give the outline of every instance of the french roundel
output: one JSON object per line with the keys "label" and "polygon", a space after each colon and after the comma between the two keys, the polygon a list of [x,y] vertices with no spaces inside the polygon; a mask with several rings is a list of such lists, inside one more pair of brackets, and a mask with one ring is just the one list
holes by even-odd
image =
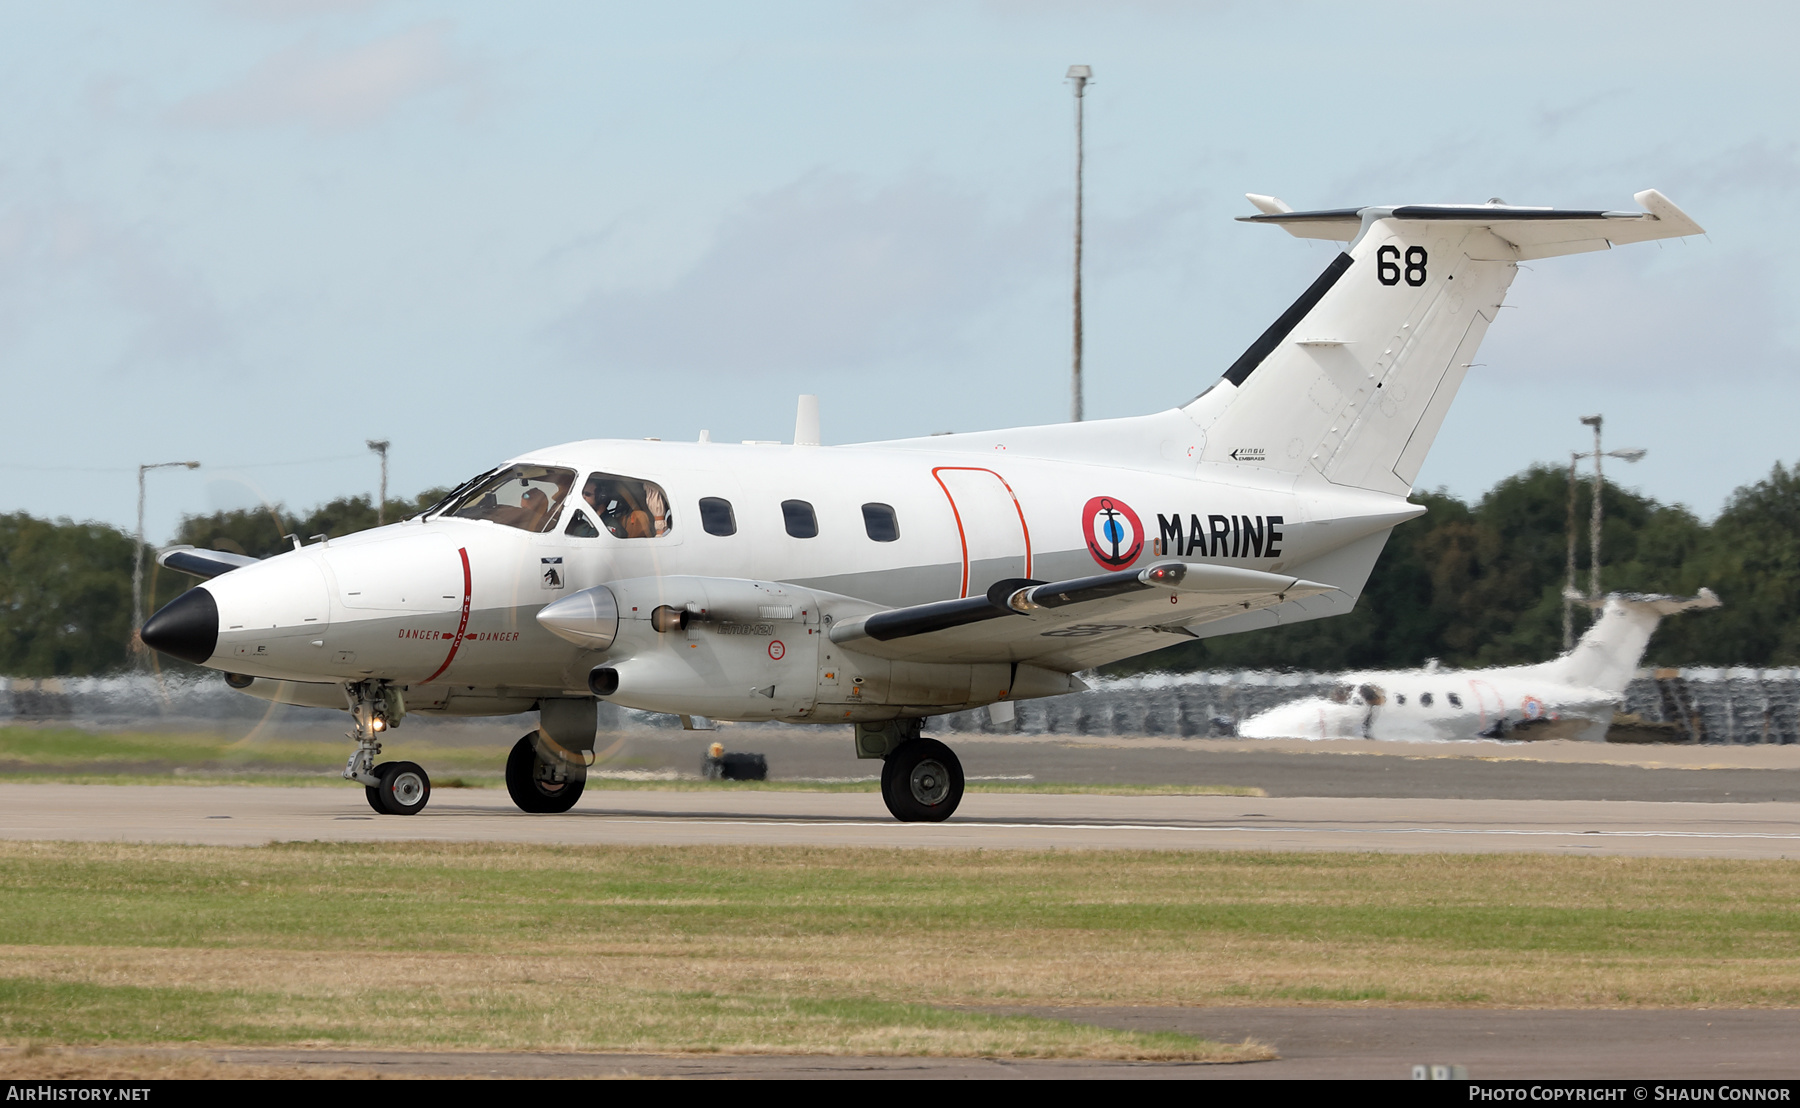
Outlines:
{"label": "french roundel", "polygon": [[1129,566],[1137,559],[1144,545],[1144,531],[1138,516],[1128,505],[1116,498],[1102,496],[1089,499],[1083,510],[1083,527],[1090,553],[1097,563],[1108,569],[1121,569]]}

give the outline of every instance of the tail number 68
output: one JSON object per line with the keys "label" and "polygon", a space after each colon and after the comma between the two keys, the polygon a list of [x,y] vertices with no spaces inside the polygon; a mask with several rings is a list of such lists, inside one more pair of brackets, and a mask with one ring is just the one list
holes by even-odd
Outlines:
{"label": "tail number 68", "polygon": [[1407,248],[1404,255],[1404,271],[1400,265],[1401,253],[1398,247],[1390,244],[1380,247],[1377,252],[1377,274],[1379,282],[1386,286],[1396,286],[1404,276],[1407,286],[1421,287],[1427,280],[1427,252],[1423,247],[1415,246]]}

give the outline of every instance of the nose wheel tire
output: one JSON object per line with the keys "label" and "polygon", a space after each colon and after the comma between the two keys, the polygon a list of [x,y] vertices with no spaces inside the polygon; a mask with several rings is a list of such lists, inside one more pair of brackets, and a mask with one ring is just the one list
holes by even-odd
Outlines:
{"label": "nose wheel tire", "polygon": [[948,818],[959,806],[964,790],[964,774],[960,762],[948,746],[934,739],[920,738],[905,743],[884,760],[882,775],[882,794],[890,812],[901,822],[940,822]]}
{"label": "nose wheel tire", "polygon": [[[512,749],[506,764],[506,784],[511,798],[522,811],[535,814],[557,814],[569,811],[579,799],[584,789],[586,768],[579,764],[552,766],[539,757],[532,735],[525,735]],[[558,769],[563,774],[564,780],[556,780]]]}
{"label": "nose wheel tire", "polygon": [[411,815],[423,810],[429,800],[431,787],[427,773],[417,764],[409,762],[393,762],[374,767],[380,784],[370,791],[377,794],[384,813],[399,815]]}

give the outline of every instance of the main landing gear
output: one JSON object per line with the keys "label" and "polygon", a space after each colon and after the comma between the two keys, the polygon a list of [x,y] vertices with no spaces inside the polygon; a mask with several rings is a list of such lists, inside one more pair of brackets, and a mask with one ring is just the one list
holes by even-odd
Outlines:
{"label": "main landing gear", "polygon": [[505,775],[508,791],[515,804],[524,812],[537,814],[559,814],[572,809],[584,790],[587,767],[580,752],[567,750],[545,737],[541,731],[535,731],[521,738],[514,746],[507,760]]}
{"label": "main landing gear", "polygon": [[361,682],[349,686],[354,729],[346,735],[359,745],[347,762],[342,777],[364,784],[366,800],[377,814],[413,815],[424,809],[430,798],[431,786],[429,776],[423,768],[412,762],[376,763],[381,750],[380,736],[390,727],[397,726],[405,714],[405,706],[399,690],[378,682]]}
{"label": "main landing gear", "polygon": [[934,739],[919,737],[904,742],[884,758],[881,777],[883,799],[894,817],[903,822],[940,822],[947,819],[958,807],[963,796],[965,781],[960,761],[948,746]]}

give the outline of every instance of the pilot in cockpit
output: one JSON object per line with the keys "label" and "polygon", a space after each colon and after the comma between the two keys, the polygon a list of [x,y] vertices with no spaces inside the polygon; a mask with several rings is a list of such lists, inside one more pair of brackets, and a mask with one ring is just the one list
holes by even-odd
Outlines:
{"label": "pilot in cockpit", "polygon": [[583,488],[583,496],[610,533],[619,538],[639,538],[660,537],[670,530],[665,496],[660,488],[653,484],[595,473]]}

